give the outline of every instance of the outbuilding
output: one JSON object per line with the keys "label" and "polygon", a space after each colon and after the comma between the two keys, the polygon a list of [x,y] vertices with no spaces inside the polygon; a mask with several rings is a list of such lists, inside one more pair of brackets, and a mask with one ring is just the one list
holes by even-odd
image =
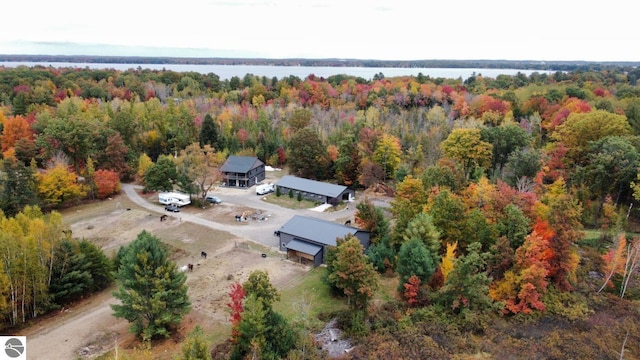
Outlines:
{"label": "outbuilding", "polygon": [[337,238],[344,238],[348,235],[352,235],[358,238],[364,249],[367,249],[370,243],[370,235],[368,231],[361,230],[357,228],[319,219],[318,218],[295,215],[274,234],[279,237],[280,250],[287,253],[287,257],[291,259],[296,259],[301,262],[308,262],[318,266],[324,263],[328,247],[337,246]]}
{"label": "outbuilding", "polygon": [[286,195],[291,191],[296,198],[300,194],[302,198],[313,201],[324,203],[329,203],[333,197],[339,201],[351,201],[355,199],[355,191],[346,186],[317,181],[298,177],[291,175],[285,175],[275,183],[281,194]]}

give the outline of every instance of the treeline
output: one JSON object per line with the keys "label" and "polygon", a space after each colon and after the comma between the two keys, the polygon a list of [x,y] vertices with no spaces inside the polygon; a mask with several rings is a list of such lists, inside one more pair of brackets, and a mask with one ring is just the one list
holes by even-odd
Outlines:
{"label": "treeline", "polygon": [[297,58],[276,59],[258,58],[243,58],[158,57],[130,56],[101,56],[79,55],[20,55],[0,54],[0,61],[15,62],[43,62],[100,63],[129,64],[184,64],[207,65],[256,65],[289,66],[352,67],[428,68],[471,68],[504,69],[540,70],[551,71],[570,71],[584,69],[602,69],[620,67],[631,69],[640,65],[640,62],[624,61],[593,62],[589,61],[555,61],[511,60],[457,60],[453,59],[441,60],[436,59],[424,60],[385,60],[363,59],[341,59],[335,58],[319,59]]}
{"label": "treeline", "polygon": [[95,292],[102,290],[111,284],[113,264],[104,254],[102,250],[89,241],[73,239],[71,231],[63,223],[61,215],[57,212],[43,213],[40,208],[27,206],[20,213],[8,218],[0,211],[0,259],[3,270],[0,274],[0,313],[2,314],[1,329],[22,325],[31,319]]}
{"label": "treeline", "polygon": [[[615,132],[596,134],[590,128],[610,119],[627,124],[616,129],[617,141],[635,148],[635,138],[640,130],[640,89],[637,85],[640,70],[628,71],[618,68],[612,70],[506,76],[487,78],[476,75],[465,80],[433,79],[425,76],[386,78],[381,74],[371,81],[341,74],[324,79],[311,75],[304,79],[292,76],[281,79],[248,75],[221,81],[215,74],[181,73],[170,71],[134,70],[127,71],[20,67],[0,70],[0,96],[2,107],[2,134],[0,142],[5,160],[16,159],[14,171],[4,173],[29,176],[62,162],[77,176],[93,179],[89,161],[96,170],[116,172],[120,179],[130,179],[137,173],[141,155],[145,154],[154,162],[162,155],[176,155],[191,144],[209,145],[216,151],[228,154],[256,155],[268,164],[276,166],[289,165],[293,173],[311,178],[367,187],[379,182],[398,180],[409,174],[419,176],[427,167],[435,165],[445,157],[462,169],[465,181],[476,180],[482,170],[491,180],[500,179],[515,187],[525,176],[530,182],[538,169],[550,168],[549,181],[561,175],[569,185],[580,188],[588,224],[595,224],[593,203],[599,205],[610,194],[618,204],[630,202],[629,177],[626,172],[617,183],[599,176],[589,140],[597,141]],[[472,129],[480,130],[480,141],[491,145],[491,153],[480,159],[469,159],[450,148],[445,153],[440,144],[447,139],[474,137]],[[7,180],[3,190],[5,202],[20,199],[15,194],[37,194],[42,201],[47,189],[17,192],[15,187],[26,183]],[[84,197],[76,191],[71,195],[39,202],[45,206]],[[608,142],[593,148],[608,151]],[[12,205],[14,214],[21,207]],[[586,141],[580,130],[590,136]]]}

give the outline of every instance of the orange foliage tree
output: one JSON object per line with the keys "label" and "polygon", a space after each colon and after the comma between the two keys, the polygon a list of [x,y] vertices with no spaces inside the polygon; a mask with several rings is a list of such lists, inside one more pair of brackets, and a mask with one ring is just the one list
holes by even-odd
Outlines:
{"label": "orange foliage tree", "polygon": [[523,245],[516,250],[514,268],[506,272],[503,279],[493,284],[489,294],[494,300],[504,302],[505,306],[503,310],[504,313],[530,313],[535,310],[544,311],[545,306],[541,299],[542,295],[546,292],[548,284],[547,278],[550,266],[549,261],[553,255],[548,243],[555,234],[547,222],[539,219],[534,225],[534,231],[527,236]]}
{"label": "orange foliage tree", "polygon": [[625,262],[627,254],[627,243],[625,234],[621,233],[617,238],[616,245],[603,255],[602,256],[604,263],[604,272],[606,276],[605,280],[602,286],[597,292],[601,292],[607,286],[612,286],[611,279],[614,275],[623,275],[625,270]]}
{"label": "orange foliage tree", "polygon": [[549,276],[560,290],[571,290],[570,280],[573,280],[579,261],[579,257],[574,244],[584,236],[581,230],[582,226],[580,221],[582,209],[577,200],[565,190],[565,183],[563,179],[560,179],[549,186],[548,190],[543,199],[549,209],[549,214],[548,221],[555,234],[550,240],[549,244],[553,254],[549,260],[550,266]]}
{"label": "orange foliage tree", "polygon": [[120,182],[118,173],[112,170],[108,170],[100,169],[95,172],[94,179],[97,191],[97,197],[100,199],[104,199],[111,195],[120,192]]}
{"label": "orange foliage tree", "polygon": [[2,152],[4,152],[11,148],[13,148],[18,140],[23,139],[33,140],[33,132],[30,127],[27,121],[24,117],[20,116],[12,116],[14,117],[9,117],[4,121],[4,125],[2,133],[0,136],[0,141]]}

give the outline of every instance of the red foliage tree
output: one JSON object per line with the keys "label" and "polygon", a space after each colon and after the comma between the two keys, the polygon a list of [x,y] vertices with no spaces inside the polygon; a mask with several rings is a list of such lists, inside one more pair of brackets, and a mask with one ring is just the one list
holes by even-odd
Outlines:
{"label": "red foliage tree", "polygon": [[286,160],[286,153],[285,149],[281,146],[280,145],[277,149],[278,160],[279,162],[279,166],[282,166]]}
{"label": "red foliage tree", "polygon": [[108,144],[105,150],[104,155],[105,155],[102,159],[101,168],[113,170],[123,179],[127,177],[131,171],[131,169],[127,162],[128,149],[120,134],[118,133],[108,137]]}
{"label": "red foliage tree", "polygon": [[242,128],[237,131],[237,137],[241,144],[244,150],[244,148],[245,144],[248,139],[248,134],[246,130]]}
{"label": "red foliage tree", "polygon": [[94,181],[96,186],[97,194],[98,199],[104,199],[111,195],[116,193],[120,191],[120,182],[118,173],[114,171],[101,169],[96,171]]}
{"label": "red foliage tree", "polygon": [[403,284],[405,290],[403,295],[406,300],[410,306],[415,306],[418,302],[418,298],[421,280],[416,276],[414,275],[409,278],[407,283]]}
{"label": "red foliage tree", "polygon": [[237,282],[231,285],[231,289],[229,293],[231,300],[227,305],[231,310],[231,316],[230,321],[232,325],[231,342],[235,344],[238,340],[241,335],[239,328],[240,323],[242,318],[242,313],[244,310],[243,305],[243,301],[245,297],[245,292],[242,286],[239,282]]}

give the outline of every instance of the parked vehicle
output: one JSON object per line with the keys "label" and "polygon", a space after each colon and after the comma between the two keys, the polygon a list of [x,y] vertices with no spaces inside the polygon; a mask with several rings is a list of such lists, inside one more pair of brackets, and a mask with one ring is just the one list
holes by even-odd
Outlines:
{"label": "parked vehicle", "polygon": [[204,199],[210,203],[216,204],[220,204],[222,201],[219,197],[210,195]]}
{"label": "parked vehicle", "polygon": [[165,206],[165,210],[167,211],[176,212],[180,212],[180,208],[175,204],[168,204]]}
{"label": "parked vehicle", "polygon": [[268,184],[257,185],[256,188],[256,194],[258,195],[262,195],[275,191],[275,184],[271,183],[266,183]]}
{"label": "parked vehicle", "polygon": [[180,207],[191,204],[190,196],[187,194],[176,192],[163,192],[158,194],[158,201],[162,204],[169,205],[167,204],[172,204],[176,205]]}

